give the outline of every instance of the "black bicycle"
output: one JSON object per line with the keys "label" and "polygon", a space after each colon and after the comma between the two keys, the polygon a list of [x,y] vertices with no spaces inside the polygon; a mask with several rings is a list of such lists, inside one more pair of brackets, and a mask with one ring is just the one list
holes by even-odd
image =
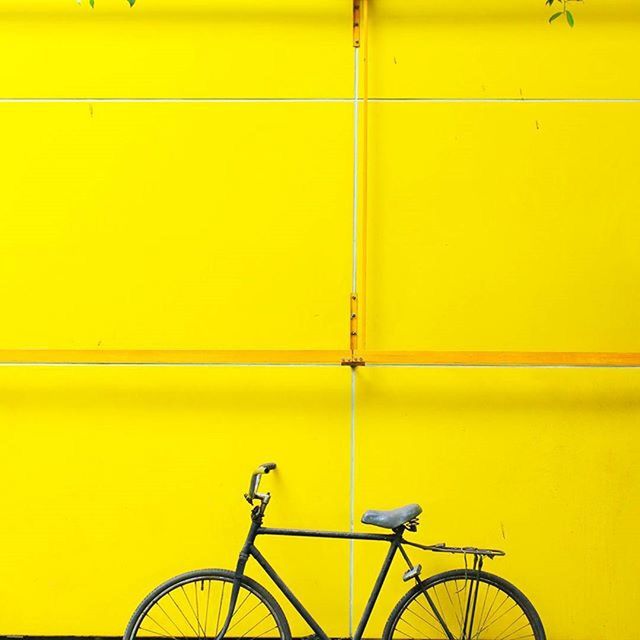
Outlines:
{"label": "black bicycle", "polygon": [[[152,591],[136,609],[125,631],[124,640],[167,638],[175,640],[230,640],[267,638],[291,640],[290,628],[279,604],[265,588],[243,573],[249,557],[254,558],[306,622],[317,640],[329,640],[327,635],[255,546],[256,538],[262,535],[378,541],[388,542],[390,547],[352,640],[362,640],[367,624],[396,553],[400,554],[409,567],[402,579],[416,583],[396,605],[385,626],[382,640],[526,640],[546,640],[541,620],[531,603],[520,590],[502,578],[482,570],[485,559],[505,555],[503,551],[470,547],[451,547],[444,544],[424,545],[404,539],[404,533],[416,531],[421,507],[415,504],[388,511],[366,511],[361,522],[391,530],[384,534],[273,528],[263,526],[264,515],[270,500],[270,493],[258,493],[261,476],[277,468],[273,462],[260,466],[252,476],[249,491],[245,497],[252,506],[250,528],[235,570],[207,569],[185,573],[169,580]],[[443,572],[425,579],[421,579],[421,565],[412,563],[404,547],[412,547],[433,552],[461,554],[465,557],[465,568]]]}

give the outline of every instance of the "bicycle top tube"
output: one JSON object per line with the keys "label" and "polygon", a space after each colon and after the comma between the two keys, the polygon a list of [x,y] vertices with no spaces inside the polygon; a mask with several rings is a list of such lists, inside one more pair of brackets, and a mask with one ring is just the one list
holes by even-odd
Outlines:
{"label": "bicycle top tube", "polygon": [[256,533],[258,535],[267,535],[297,537],[327,538],[332,539],[363,540],[371,540],[392,542],[395,538],[396,540],[400,534],[394,533],[384,534],[360,532],[344,532],[338,531],[316,530],[280,528],[264,527],[261,526]]}
{"label": "bicycle top tube", "polygon": [[485,556],[491,558],[506,555],[504,551],[497,549],[487,549],[468,546],[462,547],[447,546],[445,542],[427,545],[408,540],[396,533],[384,534],[360,532],[347,532],[320,530],[292,529],[284,528],[260,527],[255,535],[270,535],[277,536],[356,540],[367,540],[392,542],[396,539],[401,543],[421,550],[444,553]]}

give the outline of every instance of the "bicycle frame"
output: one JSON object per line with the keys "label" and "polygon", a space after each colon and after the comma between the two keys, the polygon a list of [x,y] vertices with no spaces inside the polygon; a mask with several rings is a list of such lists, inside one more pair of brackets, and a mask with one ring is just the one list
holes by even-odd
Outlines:
{"label": "bicycle frame", "polygon": [[[402,542],[402,532],[390,534],[376,534],[288,529],[269,528],[261,527],[257,530],[256,535],[294,536],[299,537],[357,540],[386,541],[390,543],[389,551],[386,556],[353,637],[353,640],[361,640],[365,629],[396,553]],[[327,635],[320,626],[254,545],[252,543],[248,550],[251,555],[269,576],[317,636],[322,640],[329,640]]]}
{"label": "bicycle frame", "polygon": [[[404,540],[403,535],[407,527],[415,531],[415,523],[402,524],[387,534],[327,531],[317,530],[273,528],[263,526],[264,513],[271,497],[269,493],[263,494],[258,493],[261,476],[277,468],[275,463],[264,463],[252,475],[249,490],[245,497],[251,505],[257,498],[261,504],[253,506],[251,513],[251,527],[238,558],[228,612],[222,628],[214,640],[222,640],[228,629],[234,612],[246,563],[252,556],[272,580],[315,634],[318,640],[330,640],[326,633],[255,546],[257,536],[262,535],[372,541],[385,541],[391,545],[381,568],[352,639],[361,640],[398,549],[409,567],[405,580],[412,578],[420,583],[420,567],[414,567],[402,545],[437,552],[458,553],[474,555],[473,571],[481,572],[484,557],[492,558],[498,555],[504,555],[503,551],[492,549],[480,549],[473,547],[449,547],[443,543],[434,545],[425,545]],[[468,598],[464,620],[464,636],[467,636],[467,622],[470,634],[473,626],[478,590],[477,585],[474,593],[472,588]],[[428,592],[424,591],[424,596],[446,635],[448,640],[456,640],[446,624]]]}
{"label": "bicycle frame", "polygon": [[[326,531],[318,530],[274,528],[262,527],[262,514],[258,512],[252,514],[252,524],[238,559],[236,570],[236,579],[232,590],[227,618],[215,640],[221,640],[227,631],[235,608],[240,587],[240,579],[250,556],[254,558],[320,640],[330,640],[330,638],[256,547],[255,543],[257,536],[262,535],[372,541],[384,541],[390,544],[389,550],[381,568],[354,634],[352,640],[362,640],[367,625],[396,553],[400,550],[409,567],[413,567],[402,545],[404,544],[426,550],[436,551],[445,549],[444,545],[421,545],[403,539],[404,527],[400,527],[388,534]],[[425,593],[429,604],[440,622],[449,640],[455,640],[428,594]]]}

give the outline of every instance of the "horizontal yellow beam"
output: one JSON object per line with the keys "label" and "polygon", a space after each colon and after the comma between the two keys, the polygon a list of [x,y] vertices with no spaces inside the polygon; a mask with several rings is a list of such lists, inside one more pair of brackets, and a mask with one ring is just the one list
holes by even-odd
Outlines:
{"label": "horizontal yellow beam", "polygon": [[370,351],[363,355],[367,364],[391,365],[496,366],[640,366],[640,353],[604,352],[531,352],[489,351]]}
{"label": "horizontal yellow beam", "polygon": [[605,367],[640,367],[640,353],[604,352],[521,352],[487,351],[370,351],[357,353],[353,360],[348,350],[131,350],[104,350],[6,349],[0,351],[0,365],[76,364],[169,365],[339,365],[344,364],[390,366],[512,366],[533,367],[540,366]]}

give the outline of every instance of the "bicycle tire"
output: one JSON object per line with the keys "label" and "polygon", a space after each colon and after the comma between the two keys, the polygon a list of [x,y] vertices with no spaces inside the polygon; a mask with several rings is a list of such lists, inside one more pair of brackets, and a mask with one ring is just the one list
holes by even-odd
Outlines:
{"label": "bicycle tire", "polygon": [[[235,578],[235,572],[222,569],[202,569],[188,572],[178,575],[164,582],[149,593],[138,606],[131,617],[124,633],[123,640],[136,640],[142,638],[172,638],[176,636],[175,632],[157,633],[152,630],[151,635],[139,634],[142,624],[149,616],[151,611],[166,597],[180,589],[185,593],[184,589],[185,585],[193,584],[196,591],[196,607],[197,605],[197,586],[199,582],[204,586],[206,580],[210,590],[211,582],[220,582],[224,585],[229,584],[229,593]],[[288,622],[281,607],[272,595],[260,584],[248,576],[242,576],[240,580],[241,590],[247,591],[247,598],[252,594],[265,607],[276,623],[278,633],[268,637],[282,640],[292,640]],[[194,633],[189,635],[183,633],[179,639],[193,637],[202,640],[210,640],[216,637],[217,631],[213,634],[207,634],[207,621],[205,617],[203,630],[201,621],[194,616],[195,628],[189,624]],[[223,585],[218,614],[220,620],[220,612],[224,610],[223,605],[225,588]],[[234,615],[239,611],[239,604],[242,600],[239,595]],[[227,634],[224,638],[247,637]],[[209,608],[209,602],[207,598],[207,615]]]}
{"label": "bicycle tire", "polygon": [[[539,615],[527,597],[516,587],[505,579],[484,571],[479,572],[465,569],[456,569],[431,576],[417,584],[403,596],[394,608],[387,621],[383,634],[383,640],[395,640],[401,637],[405,640],[412,637],[412,633],[398,629],[398,625],[403,618],[403,613],[407,612],[420,593],[429,592],[434,602],[433,593],[445,600],[444,610],[448,606],[443,594],[438,594],[436,587],[453,583],[457,589],[459,580],[466,585],[472,577],[487,585],[484,593],[485,600],[484,604],[487,609],[487,595],[491,586],[496,590],[496,594],[503,593],[517,605],[528,622],[531,632],[526,634],[518,632],[517,626],[513,629],[507,628],[502,637],[508,640],[523,640],[531,638],[535,640],[546,640],[546,635]],[[482,617],[480,629],[471,631],[466,637],[475,640],[500,640],[500,635],[496,632],[482,634],[492,626],[485,621],[483,630]],[[457,623],[456,630],[457,634],[450,629],[456,640],[464,637],[462,613],[465,607],[461,606],[459,614],[449,618]],[[440,627],[440,634],[437,638],[447,638],[440,623],[436,620],[436,616],[427,611],[436,621],[424,620],[434,628]],[[416,613],[412,613],[411,620],[404,622],[410,626]],[[450,609],[455,612],[455,600],[453,600]],[[445,623],[449,626],[449,621],[445,619]],[[491,609],[485,616],[490,616]],[[440,600],[435,607],[439,608]],[[447,586],[446,592],[450,593]],[[478,590],[482,589],[478,584]]]}

